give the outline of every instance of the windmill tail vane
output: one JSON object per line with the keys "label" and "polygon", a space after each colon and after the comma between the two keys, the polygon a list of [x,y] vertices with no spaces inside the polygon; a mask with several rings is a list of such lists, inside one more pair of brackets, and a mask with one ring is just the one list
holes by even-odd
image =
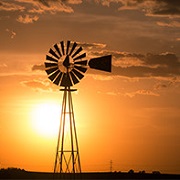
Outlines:
{"label": "windmill tail vane", "polygon": [[[81,168],[79,148],[75,122],[71,92],[77,90],[69,88],[80,82],[88,68],[89,68],[106,72],[111,72],[111,66],[112,56],[110,55],[103,56],[89,59],[88,61],[86,58],[86,54],[81,46],[79,46],[77,42],[72,42],[68,40],[67,42],[61,41],[53,45],[49,50],[46,56],[45,65],[45,70],[49,78],[55,85],[65,88],[60,91],[64,91],[60,121],[60,125],[58,137],[54,167],[54,173],[61,173],[59,174],[68,173],[81,173]],[[70,140],[68,144],[65,141],[65,129],[69,129],[69,138]]]}

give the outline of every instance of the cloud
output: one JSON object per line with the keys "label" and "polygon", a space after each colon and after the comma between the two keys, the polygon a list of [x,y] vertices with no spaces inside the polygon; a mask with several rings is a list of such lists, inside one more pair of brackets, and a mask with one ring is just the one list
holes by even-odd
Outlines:
{"label": "cloud", "polygon": [[142,65],[142,59],[146,58],[144,57],[146,56],[142,54],[132,53],[116,51],[102,50],[100,51],[95,51],[91,52],[92,56],[99,57],[97,56],[112,55],[113,61],[113,65],[116,66],[126,67],[131,66],[138,66]]}
{"label": "cloud", "polygon": [[25,13],[24,17],[21,15],[20,14],[16,20],[21,23],[27,24],[35,22],[40,18],[38,16],[34,16],[26,14]]}
{"label": "cloud", "polygon": [[164,27],[178,27],[179,29],[180,25],[180,22],[178,21],[173,21],[168,23],[159,21],[158,20],[157,25]]}
{"label": "cloud", "polygon": [[[178,0],[94,0],[95,3],[98,3],[104,6],[110,7],[111,3],[115,3],[119,5],[117,6],[119,11],[126,10],[140,10],[146,14],[148,16],[153,16],[174,17],[180,17],[180,1]],[[80,0],[28,0],[16,0],[13,2],[8,2],[5,0],[1,0],[0,3],[0,10],[11,11],[25,11],[31,13],[36,13],[41,14],[47,12],[49,12],[53,14],[57,12],[65,12],[70,13],[74,12],[73,8],[69,5],[75,5],[80,4],[84,1]],[[86,2],[90,2],[92,1],[88,1]]]}
{"label": "cloud", "polygon": [[[59,0],[13,0],[15,1],[0,0],[0,10],[3,11],[16,11],[22,13],[15,19],[19,22],[26,24],[36,22],[39,18],[40,17],[36,15],[38,14],[49,13],[54,14],[58,12],[63,12],[70,13],[74,12],[71,6],[70,8],[71,3],[72,4],[77,4],[82,2],[80,1],[75,1],[71,0],[67,1]],[[27,13],[25,14],[21,15],[25,12]]]}
{"label": "cloud", "polygon": [[106,81],[112,80],[112,77],[111,76],[103,75],[105,74],[101,75],[93,75],[93,79],[97,80]]}
{"label": "cloud", "polygon": [[6,68],[7,66],[8,65],[4,63],[0,63],[0,68]]}
{"label": "cloud", "polygon": [[155,16],[174,17],[180,17],[180,1],[178,0],[103,0],[105,1],[99,0],[94,0],[95,2],[109,7],[111,4],[112,3],[117,3],[119,6],[118,10],[122,11],[123,10],[140,10],[146,14],[148,16]]}
{"label": "cloud", "polygon": [[2,0],[0,2],[0,10],[7,11],[21,11],[21,12],[25,10],[25,7],[22,6],[17,4],[18,3],[12,2],[7,2],[7,0],[4,1]]}
{"label": "cloud", "polygon": [[154,54],[149,54],[151,53],[147,54],[147,55],[144,61],[144,64],[149,65],[154,65],[173,68],[176,69],[180,69],[178,68],[180,65],[180,60],[179,62],[178,58],[175,54],[171,53]]}
{"label": "cloud", "polygon": [[[79,42],[78,44],[85,48],[87,53],[89,57],[86,59],[90,60],[90,58],[95,57],[99,57],[107,55],[112,55],[112,73],[109,73],[105,75],[114,76],[122,76],[130,78],[142,78],[146,77],[150,78],[163,77],[169,78],[170,77],[176,77],[180,76],[180,61],[178,57],[173,53],[165,52],[167,53],[155,54],[149,53],[145,55],[143,54],[114,51],[106,49],[105,50],[106,46],[105,44],[95,43],[81,43]],[[35,70],[44,70],[44,65],[42,64],[38,64],[40,65],[34,65],[32,68],[33,72]],[[100,71],[93,70],[89,70],[89,74],[94,75],[94,74],[99,75],[102,75],[102,72]],[[103,77],[103,78],[100,76],[99,79],[103,79],[105,78]],[[105,79],[109,79],[111,78],[106,78]],[[98,78],[96,75],[96,79]]]}
{"label": "cloud", "polygon": [[16,32],[12,31],[14,30],[9,30],[7,27],[6,32],[8,32],[10,35],[11,40],[12,39],[16,36]]}
{"label": "cloud", "polygon": [[[117,76],[123,76],[132,78],[137,77],[155,77],[162,76],[166,73],[164,73],[164,69],[162,68],[154,68],[139,66],[132,66],[128,67],[124,67],[126,68],[120,67],[113,67],[113,74]],[[167,77],[167,74],[166,75]]]}
{"label": "cloud", "polygon": [[32,13],[36,13],[41,14],[47,12],[51,12],[49,13],[55,14],[57,12],[63,12],[70,13],[74,12],[73,9],[67,4],[73,4],[73,1],[68,3],[68,1],[56,0],[37,0],[33,1],[23,0],[16,0],[17,2],[22,3],[23,3],[25,7],[27,12]]}
{"label": "cloud", "polygon": [[141,95],[152,96],[159,96],[159,94],[154,92],[150,90],[140,89],[142,90],[133,91],[135,92],[125,93],[125,96],[131,97],[131,98],[137,95]]}
{"label": "cloud", "polygon": [[[114,61],[113,59],[113,74],[116,75],[130,77],[169,77],[180,76],[180,62],[178,58],[175,54],[171,53],[154,54],[150,54],[150,53],[146,55],[136,54],[120,53],[114,53],[112,57],[116,60]],[[127,61],[126,63],[123,61]]]}
{"label": "cloud", "polygon": [[178,82],[180,82],[180,80],[178,78],[174,77],[173,78],[167,81],[165,80],[161,80],[161,81],[156,83],[154,86],[154,90],[159,90],[168,88],[172,86],[176,86],[174,85]]}
{"label": "cloud", "polygon": [[67,2],[69,4],[80,4],[84,1],[82,0],[62,0],[63,2]]}
{"label": "cloud", "polygon": [[149,53],[145,55],[143,54],[132,53],[115,51],[103,50],[99,51],[97,51],[91,52],[93,56],[97,57],[99,56],[108,55],[112,55],[112,66],[113,64],[112,73],[113,75],[129,77],[133,78],[136,77],[169,77],[180,76],[180,61],[178,57],[173,53],[165,52],[167,53],[155,54]]}
{"label": "cloud", "polygon": [[[180,1],[178,0],[159,0],[161,1],[156,0],[156,3],[152,10],[152,14],[156,16],[156,15],[159,16],[165,16],[169,17],[171,16],[180,17]],[[157,6],[159,7],[156,7]]]}
{"label": "cloud", "polygon": [[154,77],[169,77],[180,76],[180,72],[179,67],[178,67],[174,69],[170,67],[157,67],[155,68],[143,66],[136,66],[122,67],[117,67],[113,66],[113,75],[129,77],[133,78],[136,77],[149,77],[153,78]]}
{"label": "cloud", "polygon": [[45,70],[45,65],[43,64],[39,64],[37,65],[33,65],[32,67],[32,71],[38,70],[43,71]]}
{"label": "cloud", "polygon": [[[150,16],[154,16],[169,17],[180,17],[180,1],[176,0],[173,1],[169,0],[159,0],[161,1],[156,0],[154,4],[149,8],[146,6],[147,10],[146,13],[147,11],[146,15]],[[151,1],[152,3],[152,0]]]}
{"label": "cloud", "polygon": [[95,48],[96,50],[96,48],[101,49],[105,48],[106,46],[106,44],[100,43],[90,43],[80,42],[76,42],[85,49],[91,50]]}
{"label": "cloud", "polygon": [[106,92],[98,91],[96,92],[99,94],[104,94],[112,96],[117,96],[119,93],[111,91]]}
{"label": "cloud", "polygon": [[55,89],[54,87],[53,89],[52,83],[49,82],[51,81],[45,80],[31,80],[29,81],[23,81],[20,83],[21,85],[26,87],[31,88],[36,91],[54,91]]}
{"label": "cloud", "polygon": [[159,94],[152,91],[153,90],[143,89],[139,89],[141,90],[137,90],[132,92],[115,92],[111,91],[105,92],[98,91],[99,94],[105,94],[113,96],[118,96],[118,95],[126,97],[128,97],[132,98],[138,95],[149,96],[160,96]]}

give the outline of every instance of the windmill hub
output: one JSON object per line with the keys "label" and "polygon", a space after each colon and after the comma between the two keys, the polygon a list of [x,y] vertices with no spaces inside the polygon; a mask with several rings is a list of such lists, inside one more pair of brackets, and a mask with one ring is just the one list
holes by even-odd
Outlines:
{"label": "windmill hub", "polygon": [[59,58],[57,63],[58,67],[58,69],[61,71],[59,72],[65,73],[70,72],[73,68],[74,65],[72,57],[68,55],[63,55],[63,56]]}

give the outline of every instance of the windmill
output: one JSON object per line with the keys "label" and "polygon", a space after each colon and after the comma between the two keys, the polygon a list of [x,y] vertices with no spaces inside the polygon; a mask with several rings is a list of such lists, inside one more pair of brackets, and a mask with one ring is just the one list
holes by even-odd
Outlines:
{"label": "windmill", "polygon": [[[81,173],[81,169],[80,156],[77,135],[75,122],[71,92],[76,91],[76,89],[72,89],[71,87],[76,84],[80,82],[88,68],[90,68],[108,72],[111,72],[111,55],[94,58],[89,60],[83,59],[86,57],[86,53],[84,52],[82,47],[77,44],[79,43],[68,41],[66,42],[62,41],[57,43],[51,48],[46,56],[45,66],[45,70],[48,75],[48,78],[55,84],[64,88],[59,90],[64,92],[63,93],[62,107],[61,111],[60,124],[58,137],[54,167],[54,173]],[[67,135],[68,137],[69,143],[65,143]]]}

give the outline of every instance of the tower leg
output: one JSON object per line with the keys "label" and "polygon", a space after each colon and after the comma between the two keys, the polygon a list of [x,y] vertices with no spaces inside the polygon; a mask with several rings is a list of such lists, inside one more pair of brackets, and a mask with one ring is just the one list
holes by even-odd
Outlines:
{"label": "tower leg", "polygon": [[58,138],[55,161],[54,166],[54,173],[81,173],[81,169],[80,158],[78,143],[76,128],[74,115],[72,99],[71,92],[74,91],[69,88],[71,87],[65,87],[63,96],[62,108],[61,112],[60,123]]}

